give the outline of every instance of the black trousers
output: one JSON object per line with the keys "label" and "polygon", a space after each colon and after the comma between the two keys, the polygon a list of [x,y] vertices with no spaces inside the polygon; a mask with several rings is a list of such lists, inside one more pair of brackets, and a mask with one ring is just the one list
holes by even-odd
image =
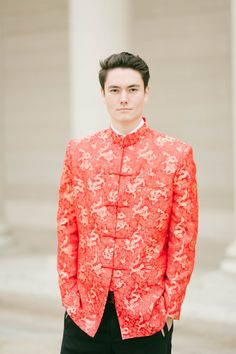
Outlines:
{"label": "black trousers", "polygon": [[79,328],[65,311],[64,318],[64,327],[63,336],[60,354],[137,354],[171,354],[171,350],[172,346],[171,341],[172,340],[173,324],[169,331],[166,324],[164,328],[165,337],[160,330],[154,334],[149,336],[133,338],[122,340],[115,305],[111,303],[107,302],[101,323],[97,332],[93,338]]}

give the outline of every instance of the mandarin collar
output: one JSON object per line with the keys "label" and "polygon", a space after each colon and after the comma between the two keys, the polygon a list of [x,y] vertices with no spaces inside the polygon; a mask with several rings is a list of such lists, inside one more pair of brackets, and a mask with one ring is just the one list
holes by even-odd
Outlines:
{"label": "mandarin collar", "polygon": [[150,129],[148,124],[147,119],[145,116],[142,116],[142,118],[144,122],[142,126],[140,127],[135,131],[127,134],[123,136],[114,131],[111,126],[108,129],[109,132],[112,138],[113,142],[123,146],[128,146],[134,144],[140,140]]}
{"label": "mandarin collar", "polygon": [[129,133],[123,134],[116,129],[113,125],[111,121],[111,124],[110,125],[113,130],[117,133],[123,136],[125,136],[127,134],[133,133],[135,131],[139,129],[139,127],[141,127],[144,123],[144,121],[141,117],[141,119],[137,126],[131,131]]}

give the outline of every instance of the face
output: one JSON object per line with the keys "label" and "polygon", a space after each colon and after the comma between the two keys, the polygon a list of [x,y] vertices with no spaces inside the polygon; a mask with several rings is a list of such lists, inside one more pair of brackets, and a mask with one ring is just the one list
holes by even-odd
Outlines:
{"label": "face", "polygon": [[104,89],[100,89],[109,114],[111,118],[112,122],[116,123],[119,125],[126,125],[133,122],[137,121],[141,118],[145,104],[148,99],[149,88],[148,86],[144,92],[144,85],[141,74],[137,71],[129,68],[114,68],[109,71],[105,82]]}

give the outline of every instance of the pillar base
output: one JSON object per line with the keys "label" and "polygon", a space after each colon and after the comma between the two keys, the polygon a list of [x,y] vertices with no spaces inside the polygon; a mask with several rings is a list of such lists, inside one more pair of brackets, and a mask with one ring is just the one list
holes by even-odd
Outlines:
{"label": "pillar base", "polygon": [[236,274],[236,239],[227,249],[226,254],[227,258],[223,262],[221,265],[221,269],[227,272],[234,274]]}
{"label": "pillar base", "polygon": [[231,259],[224,261],[221,266],[221,268],[222,270],[232,274],[236,274],[236,259],[234,260],[235,259]]}
{"label": "pillar base", "polygon": [[12,243],[12,238],[10,236],[10,231],[9,227],[5,224],[0,222],[0,248],[2,248],[6,246],[7,246]]}

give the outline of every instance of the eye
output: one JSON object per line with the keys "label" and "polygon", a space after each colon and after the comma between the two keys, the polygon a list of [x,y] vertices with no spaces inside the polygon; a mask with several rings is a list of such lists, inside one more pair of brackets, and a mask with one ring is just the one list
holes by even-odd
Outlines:
{"label": "eye", "polygon": [[118,89],[111,89],[110,92],[117,93],[118,91]]}
{"label": "eye", "polygon": [[135,92],[139,90],[136,88],[131,88],[130,90],[131,92]]}

